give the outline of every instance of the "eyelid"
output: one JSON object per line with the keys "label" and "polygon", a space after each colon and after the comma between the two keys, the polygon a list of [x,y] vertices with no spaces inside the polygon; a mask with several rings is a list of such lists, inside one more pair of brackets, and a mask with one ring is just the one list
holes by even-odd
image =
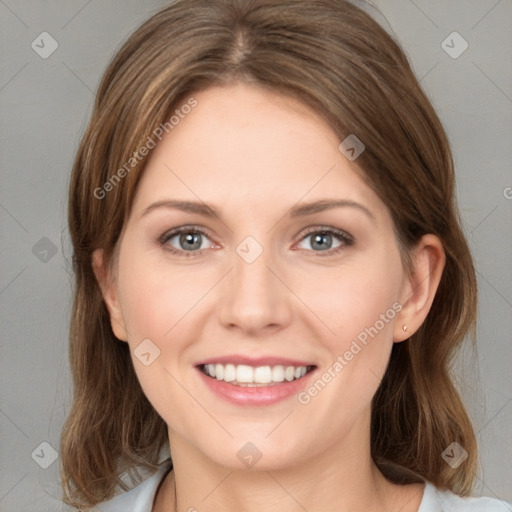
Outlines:
{"label": "eyelid", "polygon": [[325,232],[334,234],[348,241],[353,242],[355,241],[354,237],[347,232],[341,229],[332,226],[322,225],[316,225],[316,224],[305,228],[299,231],[299,233],[295,236],[297,236],[303,233],[300,240],[302,240],[310,234],[320,232],[324,233]]}
{"label": "eyelid", "polygon": [[[159,237],[158,237],[157,241],[163,246],[167,245],[167,242],[174,237],[183,233],[193,232],[194,233],[199,233],[203,235],[209,239],[215,244],[216,243],[209,234],[205,228],[195,225],[184,225],[169,230]],[[202,249],[194,251],[184,251],[176,248],[168,249],[167,250],[173,253],[184,253],[189,256],[199,254],[207,249]]]}
{"label": "eyelid", "polygon": [[210,237],[206,229],[200,226],[196,225],[182,225],[184,226],[179,226],[166,231],[159,238],[159,240],[164,241],[175,236],[184,232],[198,232],[210,238]]}

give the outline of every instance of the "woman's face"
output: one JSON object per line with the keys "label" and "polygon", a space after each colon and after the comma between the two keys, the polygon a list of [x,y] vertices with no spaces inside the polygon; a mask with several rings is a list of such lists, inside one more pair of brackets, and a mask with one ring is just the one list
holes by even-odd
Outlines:
{"label": "woman's face", "polygon": [[[120,241],[117,277],[111,296],[110,308],[114,333],[129,343],[135,369],[145,394],[168,425],[172,450],[185,449],[229,467],[258,464],[259,469],[286,467],[337,448],[355,456],[369,440],[370,405],[388,363],[392,345],[402,327],[398,313],[405,298],[406,280],[388,209],[353,169],[358,160],[350,162],[338,148],[342,141],[312,110],[294,100],[244,85],[212,88],[194,95],[198,103],[153,150]],[[339,206],[321,207],[335,200]],[[171,207],[171,202],[181,202],[183,207]],[[211,369],[217,377],[204,374]]]}

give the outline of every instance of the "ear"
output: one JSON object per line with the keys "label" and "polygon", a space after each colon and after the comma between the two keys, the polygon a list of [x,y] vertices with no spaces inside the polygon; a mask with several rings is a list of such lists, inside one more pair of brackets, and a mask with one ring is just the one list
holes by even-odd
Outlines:
{"label": "ear", "polygon": [[117,287],[115,281],[106,267],[104,260],[104,254],[103,249],[97,249],[93,252],[92,259],[92,267],[102,293],[104,301],[109,312],[112,330],[115,336],[122,341],[127,341],[128,338],[124,320],[118,297]]}
{"label": "ear", "polygon": [[[394,342],[400,342],[406,340],[419,329],[429,312],[441,279],[446,259],[442,243],[436,235],[427,234],[420,239],[411,256],[412,264],[412,270],[411,275],[405,278],[400,301],[402,309],[397,317],[394,333]],[[402,330],[405,324],[406,331]]]}

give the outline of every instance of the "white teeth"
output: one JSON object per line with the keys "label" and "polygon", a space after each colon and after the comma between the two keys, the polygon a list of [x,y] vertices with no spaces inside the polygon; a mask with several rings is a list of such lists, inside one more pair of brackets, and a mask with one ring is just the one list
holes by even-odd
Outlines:
{"label": "white teeth", "polygon": [[307,371],[307,366],[302,366],[298,367],[290,366],[285,367],[281,365],[252,367],[247,365],[221,364],[208,364],[203,366],[203,371],[211,377],[238,385],[254,386],[267,384],[278,383],[286,381],[290,382],[306,375]]}
{"label": "white teeth", "polygon": [[259,367],[255,368],[254,375],[254,382],[257,383],[270,383],[272,380],[272,371],[270,366],[266,366],[262,367]]}
{"label": "white teeth", "polygon": [[241,383],[249,383],[254,382],[254,372],[253,367],[245,365],[238,365],[236,368],[236,380]]}
{"label": "white teeth", "polygon": [[287,366],[284,372],[284,376],[287,381],[290,381],[294,380],[295,374],[295,368],[292,366]]}
{"label": "white teeth", "polygon": [[271,376],[272,381],[277,382],[283,382],[284,380],[284,367],[280,365],[272,367],[272,378]]}
{"label": "white teeth", "polygon": [[229,382],[234,381],[236,378],[236,367],[232,364],[227,364],[224,368],[224,381]]}

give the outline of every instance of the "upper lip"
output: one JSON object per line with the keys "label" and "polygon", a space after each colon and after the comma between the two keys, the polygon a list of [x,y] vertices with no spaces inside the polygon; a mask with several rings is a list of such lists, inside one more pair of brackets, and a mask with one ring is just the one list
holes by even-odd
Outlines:
{"label": "upper lip", "polygon": [[284,358],[273,356],[263,356],[256,358],[252,358],[240,355],[228,355],[210,358],[200,361],[195,365],[198,366],[209,364],[221,364],[246,365],[254,367],[269,366],[275,366],[279,365],[286,366],[293,366],[297,367],[302,366],[315,366],[312,362],[301,361],[296,359]]}

